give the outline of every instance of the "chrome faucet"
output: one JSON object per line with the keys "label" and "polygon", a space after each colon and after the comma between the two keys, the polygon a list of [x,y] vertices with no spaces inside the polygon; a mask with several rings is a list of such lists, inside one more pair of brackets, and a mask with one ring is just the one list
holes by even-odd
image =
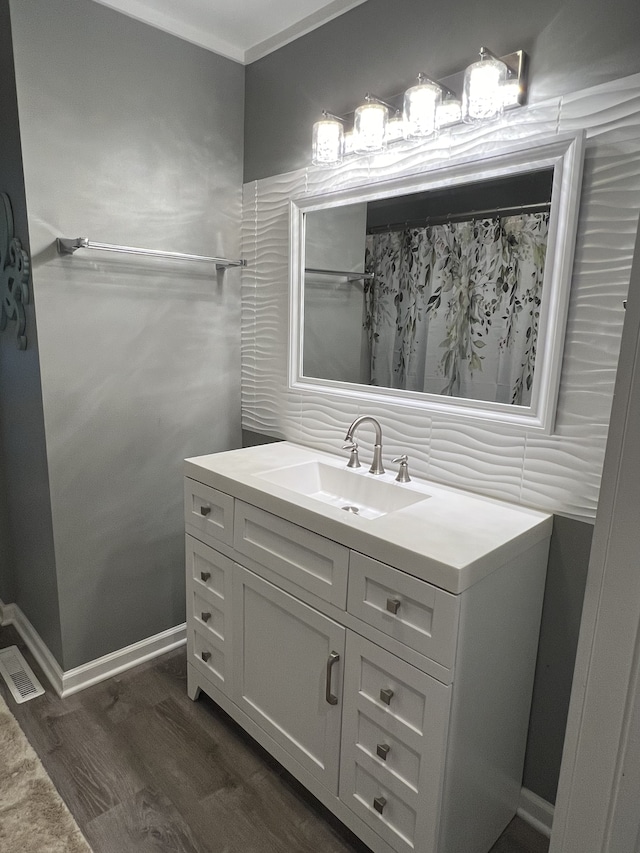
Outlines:
{"label": "chrome faucet", "polygon": [[354,443],[354,434],[358,427],[363,423],[371,423],[375,431],[375,441],[373,459],[369,472],[376,475],[385,473],[382,461],[382,432],[380,424],[375,418],[368,416],[359,416],[352,422],[347,431],[345,438],[345,442]]}

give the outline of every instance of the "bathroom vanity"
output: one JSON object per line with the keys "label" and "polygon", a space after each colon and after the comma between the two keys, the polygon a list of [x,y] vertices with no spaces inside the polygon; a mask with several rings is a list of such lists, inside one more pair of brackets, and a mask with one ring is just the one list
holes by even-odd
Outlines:
{"label": "bathroom vanity", "polygon": [[395,482],[395,472],[374,476],[366,468],[346,469],[346,459],[284,442],[188,459],[185,464],[188,672],[188,692],[194,700],[202,689],[376,853],[486,853],[515,813],[519,799],[552,517],[546,514],[424,481]]}

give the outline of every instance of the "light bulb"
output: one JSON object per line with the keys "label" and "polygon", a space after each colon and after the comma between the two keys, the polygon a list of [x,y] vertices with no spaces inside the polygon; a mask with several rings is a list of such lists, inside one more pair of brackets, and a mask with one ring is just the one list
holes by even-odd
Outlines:
{"label": "light bulb", "polygon": [[399,109],[395,115],[388,120],[386,130],[386,139],[387,143],[392,143],[404,138],[404,121]]}
{"label": "light bulb", "polygon": [[510,79],[508,78],[502,87],[503,103],[504,107],[507,108],[521,105],[520,104],[521,98],[521,87],[518,79]]}
{"label": "light bulb", "polygon": [[461,101],[449,94],[436,108],[435,119],[436,130],[440,129],[457,123],[461,121],[462,111]]}
{"label": "light bulb", "polygon": [[344,133],[344,155],[346,156],[354,153],[355,150],[354,145],[354,132],[355,131],[351,130]]}

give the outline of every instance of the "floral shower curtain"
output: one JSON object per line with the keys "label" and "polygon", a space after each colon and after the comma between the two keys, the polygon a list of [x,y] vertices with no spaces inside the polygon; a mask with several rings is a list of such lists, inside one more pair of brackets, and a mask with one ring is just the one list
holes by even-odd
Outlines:
{"label": "floral shower curtain", "polygon": [[548,213],[458,222],[367,235],[366,270],[376,277],[365,288],[365,327],[369,343],[369,381],[374,385],[523,405],[529,404],[533,377],[548,225]]}

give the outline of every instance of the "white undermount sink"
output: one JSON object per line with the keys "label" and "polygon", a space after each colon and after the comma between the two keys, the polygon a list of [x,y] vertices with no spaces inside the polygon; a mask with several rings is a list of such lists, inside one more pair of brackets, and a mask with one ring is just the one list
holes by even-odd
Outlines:
{"label": "white undermount sink", "polygon": [[316,461],[309,461],[264,472],[256,475],[262,479],[302,495],[309,497],[367,519],[373,519],[425,500],[430,497],[429,493],[414,490],[403,484],[382,480],[379,476],[368,473],[366,468],[354,469],[342,468]]}

